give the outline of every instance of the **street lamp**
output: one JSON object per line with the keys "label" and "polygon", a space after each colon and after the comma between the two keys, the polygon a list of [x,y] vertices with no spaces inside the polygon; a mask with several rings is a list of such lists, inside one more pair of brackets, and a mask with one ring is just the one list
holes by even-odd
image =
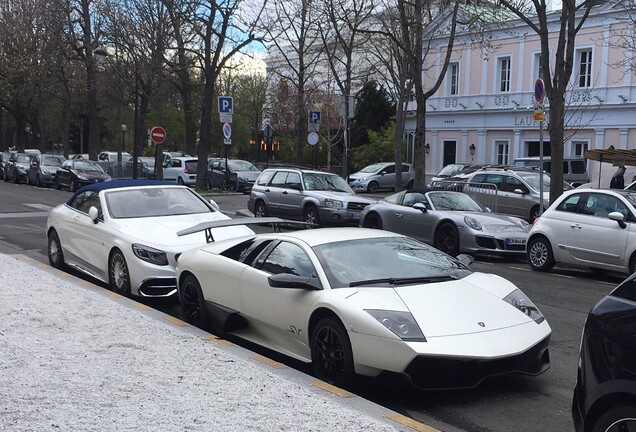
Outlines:
{"label": "street lamp", "polygon": [[107,51],[101,48],[92,48],[88,45],[84,45],[85,51],[85,62],[87,74],[87,92],[88,132],[88,145],[89,159],[95,159],[97,154],[98,146],[98,132],[97,99],[96,76],[97,72],[96,65],[96,60],[108,56]]}
{"label": "street lamp", "polygon": [[30,137],[31,131],[31,127],[28,125],[25,126],[25,131],[27,135],[27,140],[26,147],[24,148],[29,148],[31,147],[30,143],[31,141]]}
{"label": "street lamp", "polygon": [[121,142],[121,146],[118,152],[117,157],[118,166],[119,168],[120,176],[121,178],[122,164],[122,154],[124,150],[125,152],[125,132],[127,131],[127,127],[125,124],[121,124],[122,138]]}

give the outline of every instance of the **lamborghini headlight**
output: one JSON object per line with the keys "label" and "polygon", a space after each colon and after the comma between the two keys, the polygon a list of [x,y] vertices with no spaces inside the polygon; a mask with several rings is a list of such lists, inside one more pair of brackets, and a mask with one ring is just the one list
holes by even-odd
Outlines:
{"label": "lamborghini headlight", "polygon": [[410,312],[395,311],[387,310],[366,310],[366,312],[403,340],[415,342],[426,342],[426,339],[414,318]]}
{"label": "lamborghini headlight", "polygon": [[542,314],[529,298],[521,291],[521,290],[517,289],[503,299],[503,300],[510,304],[529,317],[539,324],[545,320],[544,316]]}
{"label": "lamborghini headlight", "polygon": [[329,199],[325,199],[325,203],[326,207],[341,208],[343,207],[343,202],[338,200]]}
{"label": "lamborghini headlight", "polygon": [[138,244],[133,244],[132,247],[134,254],[140,259],[149,263],[157,265],[168,265],[166,253],[160,250],[156,249],[146,246]]}
{"label": "lamborghini headlight", "polygon": [[471,228],[475,230],[480,231],[482,230],[482,226],[478,221],[473,218],[469,216],[465,216],[464,218],[464,222]]}

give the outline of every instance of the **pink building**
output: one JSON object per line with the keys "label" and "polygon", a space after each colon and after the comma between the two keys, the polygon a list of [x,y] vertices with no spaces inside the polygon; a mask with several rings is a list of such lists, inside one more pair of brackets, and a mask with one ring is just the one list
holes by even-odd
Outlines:
{"label": "pink building", "polygon": [[[426,174],[434,174],[447,164],[455,162],[471,162],[485,164],[511,164],[515,158],[539,155],[540,130],[539,123],[533,121],[533,93],[536,80],[541,77],[539,37],[522,20],[513,20],[492,33],[491,46],[487,47],[473,43],[467,34],[460,35],[456,40],[451,62],[443,84],[435,95],[427,101],[427,143],[431,149],[427,155]],[[604,7],[600,7],[593,12],[577,35],[573,71],[566,97],[567,106],[564,157],[583,157],[585,149],[603,149],[612,146],[617,149],[636,149],[636,80],[630,64],[636,62],[635,51],[621,47],[619,33],[631,40],[635,30],[623,13]],[[437,52],[427,55],[431,83],[441,68],[446,40],[439,39]],[[405,131],[409,139],[415,129],[415,117],[412,111],[407,118]],[[587,161],[588,171],[592,179],[598,171],[598,162]],[[549,136],[544,124],[544,155],[550,155]],[[550,44],[555,47],[556,33]],[[558,12],[553,18],[558,21]]]}

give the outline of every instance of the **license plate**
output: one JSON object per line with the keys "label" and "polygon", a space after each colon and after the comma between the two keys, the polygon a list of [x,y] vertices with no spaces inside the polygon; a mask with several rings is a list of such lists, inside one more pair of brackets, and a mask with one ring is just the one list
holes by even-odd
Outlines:
{"label": "license plate", "polygon": [[358,213],[350,213],[350,219],[357,220],[359,220],[360,216],[360,214]]}
{"label": "license plate", "polygon": [[526,243],[526,239],[524,238],[510,238],[506,239],[506,244],[513,245],[525,245]]}

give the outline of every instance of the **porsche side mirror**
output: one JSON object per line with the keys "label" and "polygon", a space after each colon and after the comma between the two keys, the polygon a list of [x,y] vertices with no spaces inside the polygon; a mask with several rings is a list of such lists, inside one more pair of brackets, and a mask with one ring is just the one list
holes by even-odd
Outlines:
{"label": "porsche side mirror", "polygon": [[91,220],[96,224],[98,223],[99,214],[99,210],[94,206],[91,206],[88,212],[88,214]]}
{"label": "porsche side mirror", "polygon": [[220,211],[220,208],[218,204],[212,199],[210,199],[209,202],[213,208],[217,211]]}
{"label": "porsche side mirror", "polygon": [[268,278],[268,282],[271,287],[278,288],[304,289],[309,290],[323,290],[318,279],[314,277],[306,277],[294,275],[292,274],[282,273],[269,276]]}
{"label": "porsche side mirror", "polygon": [[418,202],[412,205],[413,208],[419,210],[423,213],[427,213],[428,210],[424,204],[420,202]]}

